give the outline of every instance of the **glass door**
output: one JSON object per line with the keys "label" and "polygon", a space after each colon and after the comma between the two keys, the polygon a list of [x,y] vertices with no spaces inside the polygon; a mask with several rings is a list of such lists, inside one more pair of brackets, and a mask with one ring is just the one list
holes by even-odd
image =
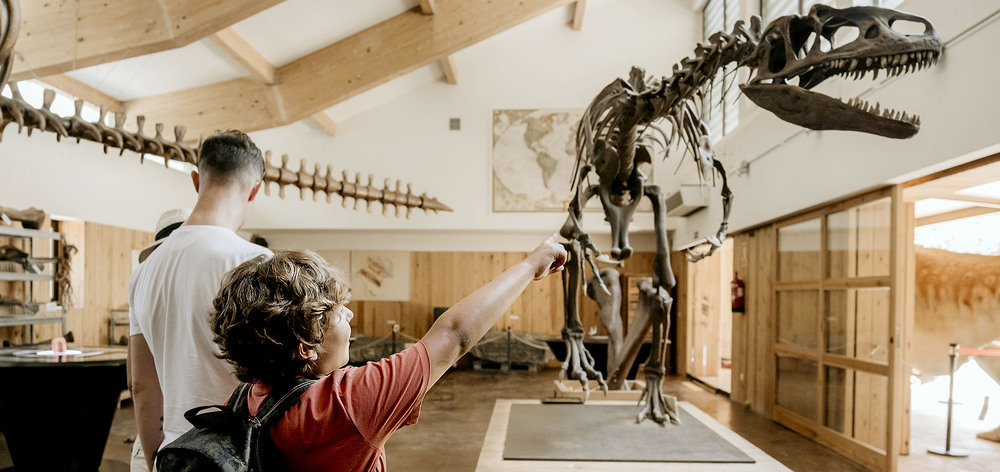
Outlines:
{"label": "glass door", "polygon": [[903,230],[892,223],[899,216],[894,210],[894,187],[839,203],[777,224],[777,247],[775,287],[774,378],[775,398],[773,412],[776,421],[808,435],[874,470],[895,470],[894,429],[890,426],[898,420],[892,395],[900,389],[892,383],[902,376],[894,373],[893,364],[901,362],[893,355],[897,309],[894,273],[895,232]]}

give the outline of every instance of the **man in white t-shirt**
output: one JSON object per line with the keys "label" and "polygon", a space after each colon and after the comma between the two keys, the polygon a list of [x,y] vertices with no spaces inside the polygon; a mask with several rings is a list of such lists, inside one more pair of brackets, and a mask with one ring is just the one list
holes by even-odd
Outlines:
{"label": "man in white t-shirt", "polygon": [[264,164],[261,152],[248,136],[238,131],[229,131],[212,136],[201,145],[198,171],[191,174],[198,200],[186,223],[173,231],[133,274],[129,284],[130,334],[128,371],[142,448],[150,471],[157,449],[175,439],[192,427],[182,415],[191,407],[223,403],[239,383],[228,364],[215,356],[219,351],[213,339],[209,322],[212,301],[219,290],[224,274],[246,260],[271,251],[240,238],[235,232],[245,221],[262,184]]}

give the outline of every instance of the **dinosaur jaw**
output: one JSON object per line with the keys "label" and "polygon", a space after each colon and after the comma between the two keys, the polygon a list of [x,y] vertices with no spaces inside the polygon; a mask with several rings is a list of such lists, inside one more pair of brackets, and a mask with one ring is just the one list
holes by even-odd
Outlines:
{"label": "dinosaur jaw", "polygon": [[813,130],[839,130],[864,132],[890,138],[902,139],[911,137],[919,131],[920,117],[915,115],[911,117],[907,113],[881,108],[879,104],[873,106],[859,99],[852,99],[847,102],[791,85],[767,84],[741,85],[742,92],[757,105],[768,110],[785,121]]}

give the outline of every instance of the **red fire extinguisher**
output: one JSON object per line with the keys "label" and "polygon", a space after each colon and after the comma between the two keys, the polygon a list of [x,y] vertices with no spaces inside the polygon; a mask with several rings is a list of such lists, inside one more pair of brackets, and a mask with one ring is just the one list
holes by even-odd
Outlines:
{"label": "red fire extinguisher", "polygon": [[731,296],[732,312],[745,312],[745,286],[743,281],[738,278],[738,273],[731,283]]}

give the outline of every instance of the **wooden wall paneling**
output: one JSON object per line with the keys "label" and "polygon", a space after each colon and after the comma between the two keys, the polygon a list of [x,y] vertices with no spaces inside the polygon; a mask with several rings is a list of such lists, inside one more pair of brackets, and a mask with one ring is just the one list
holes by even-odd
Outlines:
{"label": "wooden wall paneling", "polygon": [[753,270],[752,286],[748,294],[752,301],[752,340],[749,344],[756,349],[753,356],[756,365],[753,374],[753,388],[754,394],[752,406],[753,410],[770,416],[775,399],[775,369],[774,338],[776,318],[773,286],[776,280],[775,271],[777,267],[777,229],[772,225],[755,231],[751,253],[757,260],[750,259]]}
{"label": "wooden wall paneling", "polygon": [[67,316],[67,332],[73,332],[75,336],[84,332],[84,307],[86,303],[86,277],[85,270],[87,255],[85,233],[85,223],[81,221],[59,221],[59,231],[63,233],[67,243],[75,246],[77,251],[73,256],[71,262],[70,282],[72,287],[71,301]]}
{"label": "wooden wall paneling", "polygon": [[692,274],[690,264],[687,260],[685,253],[678,251],[670,254],[670,262],[677,280],[676,293],[674,300],[677,316],[676,321],[676,351],[678,358],[676,364],[679,376],[685,376],[692,373],[692,358],[691,347],[693,343],[690,326],[694,310],[693,306],[695,298],[693,292]]}
{"label": "wooden wall paneling", "polygon": [[[86,246],[86,254],[83,267],[85,282],[82,288],[85,292],[82,314],[82,329],[77,342],[86,345],[102,345],[108,342],[108,321],[111,316],[111,310],[128,306],[128,284],[132,271],[132,252],[153,243],[153,233],[87,222],[84,226],[84,239]],[[74,271],[81,269],[74,263]]]}
{"label": "wooden wall paneling", "polygon": [[[353,301],[347,305],[355,314],[351,324],[353,333],[371,337],[391,336],[391,326],[388,321],[393,320],[400,324],[401,331],[411,337],[420,339],[433,323],[433,307],[450,307],[526,257],[528,252],[411,252],[411,281],[410,300],[401,302]],[[563,298],[561,276],[555,275],[529,284],[525,291],[490,330],[503,332],[509,324],[513,332],[523,332],[558,338],[564,323]],[[595,303],[580,292],[581,319],[586,329],[598,325],[598,334],[605,331],[599,322],[599,312]],[[652,266],[652,253],[636,253],[621,270],[624,274],[649,274]]]}
{"label": "wooden wall paneling", "polygon": [[[730,363],[729,375],[733,374],[731,368],[733,340],[732,331],[733,315],[731,293],[731,283],[734,276],[734,270],[735,246],[734,241],[730,240],[720,249],[720,276],[715,290],[719,300],[720,311],[718,333],[718,353],[721,364],[721,359],[728,359]],[[731,382],[729,388],[731,392]]]}
{"label": "wooden wall paneling", "polygon": [[[732,384],[730,394],[731,400],[743,405],[749,405],[749,396],[747,389],[747,369],[750,362],[749,355],[748,335],[749,327],[748,318],[744,307],[744,312],[734,312],[731,321],[731,358]],[[734,256],[733,261],[733,271],[736,276],[745,283],[749,269],[749,256],[750,234],[742,233],[733,237]],[[744,292],[744,300],[746,304],[748,294]]]}

